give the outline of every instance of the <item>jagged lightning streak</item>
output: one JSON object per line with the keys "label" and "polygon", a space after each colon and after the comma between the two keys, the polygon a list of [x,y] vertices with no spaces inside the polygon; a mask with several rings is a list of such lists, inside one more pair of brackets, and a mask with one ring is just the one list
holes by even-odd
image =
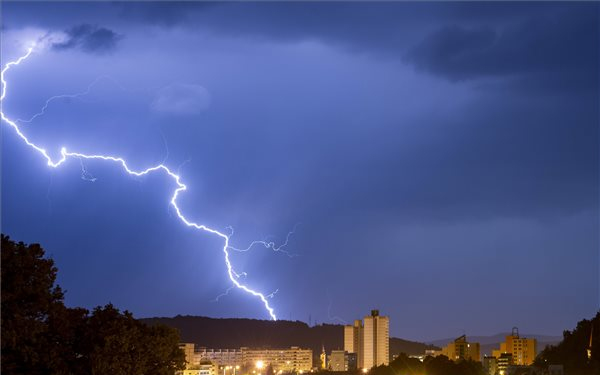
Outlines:
{"label": "jagged lightning streak", "polygon": [[[286,248],[288,245],[290,238],[295,232],[297,228],[300,223],[297,223],[293,228],[287,235],[285,241],[281,244],[277,246],[275,242],[266,240],[256,240],[250,243],[249,247],[243,248],[237,248],[230,246],[230,249],[239,252],[245,252],[249,251],[256,245],[260,245],[275,252],[281,252],[292,258],[299,255],[292,253],[288,252]],[[231,231],[230,238],[234,233],[233,227],[229,226],[228,228]]]}
{"label": "jagged lightning streak", "polygon": [[33,122],[37,118],[44,115],[50,104],[54,101],[60,99],[75,99],[90,94],[92,88],[102,80],[109,80],[123,89],[116,80],[108,76],[100,76],[90,83],[85,91],[73,94],[66,94],[56,95],[51,97],[47,99],[43,107],[36,113],[28,119],[14,119],[15,123],[20,123],[20,124]]}
{"label": "jagged lightning streak", "polygon": [[66,147],[62,147],[60,151],[61,157],[56,161],[53,160],[45,149],[30,141],[27,137],[20,129],[15,121],[8,118],[4,113],[3,106],[6,95],[8,85],[5,79],[5,74],[11,67],[19,65],[29,57],[33,51],[33,47],[28,49],[27,53],[16,60],[7,63],[0,73],[0,80],[2,84],[2,92],[0,96],[0,112],[1,120],[13,128],[19,138],[21,138],[25,144],[36,151],[45,158],[49,167],[56,168],[63,164],[69,158],[75,158],[81,160],[100,160],[113,162],[121,166],[124,171],[130,175],[139,177],[154,172],[163,172],[173,179],[177,187],[171,196],[170,203],[173,207],[178,217],[185,225],[220,237],[224,241],[223,250],[228,276],[234,286],[261,300],[268,313],[273,320],[277,320],[274,310],[270,305],[267,299],[272,297],[272,294],[267,296],[248,287],[237,280],[243,275],[235,272],[231,263],[228,250],[231,248],[229,244],[230,237],[219,231],[189,220],[183,215],[180,208],[177,204],[177,199],[180,193],[187,190],[187,186],[181,180],[180,176],[176,174],[163,164],[160,164],[140,171],[132,170],[123,158],[107,155],[86,154],[78,152],[69,151]]}

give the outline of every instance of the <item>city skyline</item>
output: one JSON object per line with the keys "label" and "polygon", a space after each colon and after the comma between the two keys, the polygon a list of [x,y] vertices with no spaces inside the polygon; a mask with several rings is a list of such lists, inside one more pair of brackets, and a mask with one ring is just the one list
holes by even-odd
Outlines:
{"label": "city skyline", "polygon": [[[2,66],[25,55],[33,40],[35,47],[27,61],[7,72],[8,89],[1,108],[32,141],[59,159],[63,148],[95,155],[119,155],[137,172],[162,164],[188,187],[173,206],[173,181],[160,174],[132,178],[115,165],[79,157],[53,170],[2,122],[2,232],[19,241],[41,243],[60,269],[58,282],[66,291],[67,305],[91,307],[112,302],[140,317],[188,315],[266,319],[273,318],[346,324],[375,306],[391,318],[389,335],[424,342],[442,338],[496,334],[518,325],[524,333],[556,335],[599,308],[598,95],[599,4],[357,3],[272,4],[176,3],[6,3],[2,4]],[[215,231],[201,234],[182,225],[181,216]],[[223,256],[223,239],[231,255]]]}

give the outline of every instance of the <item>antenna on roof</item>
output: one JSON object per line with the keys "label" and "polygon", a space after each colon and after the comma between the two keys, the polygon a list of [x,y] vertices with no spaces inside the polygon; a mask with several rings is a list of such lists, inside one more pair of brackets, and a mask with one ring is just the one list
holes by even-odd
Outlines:
{"label": "antenna on roof", "polygon": [[512,330],[512,336],[518,338],[519,338],[519,331],[517,327],[513,327]]}

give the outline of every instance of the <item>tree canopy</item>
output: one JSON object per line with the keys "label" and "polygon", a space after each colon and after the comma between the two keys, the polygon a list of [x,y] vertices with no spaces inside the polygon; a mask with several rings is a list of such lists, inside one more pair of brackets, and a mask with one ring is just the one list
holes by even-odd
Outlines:
{"label": "tree canopy", "polygon": [[31,375],[46,374],[137,375],[167,375],[185,367],[184,353],[178,348],[179,336],[177,331],[163,325],[147,325],[137,320],[127,311],[121,312],[111,304],[96,308],[91,312],[81,308],[69,308],[64,305],[64,294],[56,282],[57,269],[52,259],[45,258],[44,250],[37,244],[28,245],[12,241],[8,236],[1,235],[1,370],[3,374],[26,374]]}
{"label": "tree canopy", "polygon": [[[590,320],[585,319],[579,322],[573,331],[563,331],[563,339],[558,345],[545,348],[537,357],[535,363],[536,367],[546,368],[550,365],[559,364],[564,366],[565,373],[569,374],[588,375],[595,375],[600,374],[600,312],[599,312]],[[587,350],[590,349],[590,337],[593,333],[590,359]]]}
{"label": "tree canopy", "polygon": [[408,357],[406,354],[402,353],[393,361],[387,366],[379,366],[370,370],[369,375],[395,375],[399,374],[406,375],[420,375],[424,374],[431,375],[483,375],[483,369],[481,363],[473,361],[464,360],[456,362],[449,359],[445,356],[428,357],[422,362],[418,359]]}

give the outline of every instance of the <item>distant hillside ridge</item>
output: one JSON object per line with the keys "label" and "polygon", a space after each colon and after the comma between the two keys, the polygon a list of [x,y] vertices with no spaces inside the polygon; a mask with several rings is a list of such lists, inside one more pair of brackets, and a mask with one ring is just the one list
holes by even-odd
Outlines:
{"label": "distant hillside ridge", "polygon": [[[275,321],[233,318],[214,318],[195,316],[178,316],[171,318],[163,317],[139,319],[150,325],[160,323],[179,330],[181,342],[194,343],[200,346],[215,349],[236,349],[242,347],[271,348],[287,348],[293,346],[312,349],[314,354],[319,354],[324,346],[328,354],[331,350],[344,349],[343,325],[324,324],[311,327],[300,321],[289,321],[281,320]],[[440,349],[435,346],[396,338],[390,338],[390,356],[401,353],[412,355],[423,354],[426,349]]]}

